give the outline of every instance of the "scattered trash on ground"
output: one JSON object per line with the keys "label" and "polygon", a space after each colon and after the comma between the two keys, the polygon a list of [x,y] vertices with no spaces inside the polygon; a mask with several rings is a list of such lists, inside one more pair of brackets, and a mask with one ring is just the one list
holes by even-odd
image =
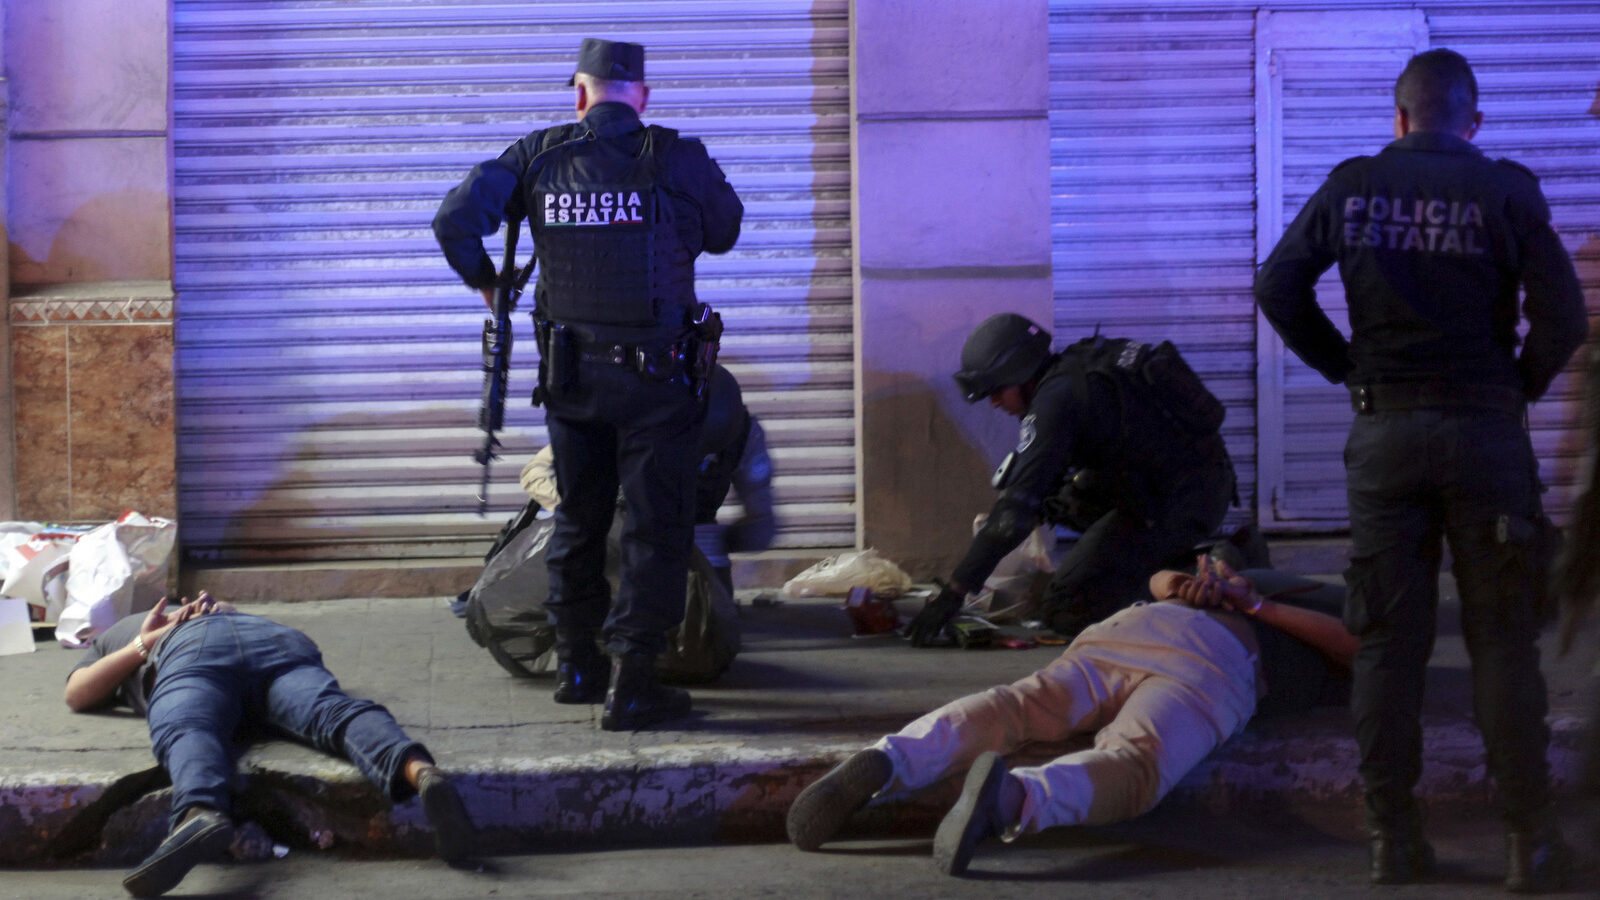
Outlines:
{"label": "scattered trash on ground", "polygon": [[844,607],[850,617],[856,638],[895,632],[899,628],[900,618],[890,598],[876,593],[868,586],[856,586],[850,589]]}
{"label": "scattered trash on ground", "polygon": [[[0,522],[0,598],[21,599],[27,606],[27,618],[30,623],[56,623],[56,639],[67,648],[81,648],[121,617],[149,608],[165,593],[169,559],[176,539],[176,522],[129,511],[114,521],[98,526],[51,526],[35,522]],[[33,648],[10,640],[0,640],[7,652],[27,652]],[[14,617],[14,611],[6,611],[6,623]],[[5,633],[8,637],[14,629],[7,625]]]}
{"label": "scattered trash on ground", "polygon": [[906,592],[912,585],[912,579],[893,562],[880,556],[875,549],[869,548],[863,550],[846,552],[824,559],[791,578],[783,587],[783,593],[789,597],[845,596],[854,587],[865,586],[877,594],[897,596]]}

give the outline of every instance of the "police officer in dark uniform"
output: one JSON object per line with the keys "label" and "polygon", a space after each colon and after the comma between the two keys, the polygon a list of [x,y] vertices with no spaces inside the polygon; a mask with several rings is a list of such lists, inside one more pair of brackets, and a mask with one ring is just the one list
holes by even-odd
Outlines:
{"label": "police officer in dark uniform", "polygon": [[[535,131],[474,170],[445,197],[433,226],[450,265],[491,304],[496,275],[481,241],[506,218],[528,217],[538,263],[535,316],[541,350],[541,390],[561,493],[549,555],[551,593],[546,605],[555,626],[559,664],[555,699],[567,703],[605,702],[602,729],[633,730],[683,716],[691,708],[687,693],[658,684],[652,662],[684,613],[687,561],[692,540],[699,422],[692,365],[697,324],[710,314],[694,295],[694,260],[701,252],[726,253],[738,237],[744,207],[700,142],[639,121],[648,99],[642,45],[584,39],[574,77],[578,122]],[[602,569],[619,483],[626,502],[621,588],[612,604]],[[602,633],[611,661],[596,646]]]}
{"label": "police officer in dark uniform", "polygon": [[[1083,533],[1051,578],[1044,600],[1044,615],[1052,629],[1068,637],[1145,597],[1149,577],[1174,557],[1183,558],[1220,525],[1236,490],[1233,469],[1219,430],[1221,406],[1213,423],[1193,431],[1174,418],[1155,396],[1107,367],[1095,365],[1110,342],[1093,337],[1052,355],[1050,333],[1021,315],[1002,312],[983,321],[966,340],[955,379],[969,403],[988,398],[993,406],[1022,419],[1018,444],[994,478],[1001,495],[946,585],[920,612],[909,629],[913,645],[928,646],[938,638],[970,592],[978,591],[1000,561],[1045,519],[1063,523],[1075,518],[1066,507],[1078,507],[1084,472],[1093,475],[1105,508],[1075,524]],[[1135,358],[1150,345],[1118,341],[1115,346]],[[1206,396],[1193,401],[1217,403],[1190,372],[1191,383]]]}
{"label": "police officer in dark uniform", "polygon": [[[1554,230],[1536,177],[1515,162],[1489,160],[1469,142],[1481,124],[1475,78],[1465,58],[1444,48],[1413,56],[1395,84],[1395,140],[1378,155],[1340,163],[1295,219],[1258,274],[1254,293],[1262,311],[1290,348],[1333,383],[1347,383],[1357,413],[1345,450],[1352,547],[1345,627],[1361,638],[1352,696],[1371,839],[1371,880],[1381,884],[1424,879],[1435,867],[1412,791],[1421,771],[1420,713],[1425,669],[1434,643],[1441,536],[1449,540],[1462,606],[1462,630],[1472,662],[1476,720],[1485,737],[1488,767],[1501,794],[1507,831],[1508,889],[1531,892],[1560,885],[1569,861],[1549,810],[1547,700],[1535,642],[1539,625],[1531,598],[1542,574],[1535,550],[1541,511],[1537,466],[1525,424],[1526,403],[1538,399],[1587,334],[1583,300],[1573,267]],[[1347,342],[1315,302],[1314,284],[1336,262],[1347,292],[1352,336]],[[1518,284],[1525,288],[1526,339],[1517,354]]]}

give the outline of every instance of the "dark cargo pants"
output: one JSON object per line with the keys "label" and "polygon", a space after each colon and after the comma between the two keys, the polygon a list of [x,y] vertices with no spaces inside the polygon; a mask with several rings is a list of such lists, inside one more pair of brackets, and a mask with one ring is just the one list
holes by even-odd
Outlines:
{"label": "dark cargo pants", "polygon": [[1353,666],[1352,705],[1370,816],[1375,823],[1402,826],[1415,816],[1411,794],[1422,770],[1421,711],[1426,667],[1434,645],[1442,538],[1449,541],[1461,603],[1461,628],[1471,662],[1475,720],[1485,739],[1488,769],[1498,786],[1509,827],[1529,827],[1548,802],[1547,699],[1536,644],[1538,624],[1532,600],[1537,579],[1535,544],[1540,507],[1536,464],[1527,431],[1510,411],[1415,409],[1357,415],[1345,448],[1353,558],[1345,576],[1349,587],[1344,625],[1362,641]]}
{"label": "dark cargo pants", "polygon": [[[666,633],[684,618],[688,562],[693,540],[693,520],[697,463],[698,407],[693,393],[683,380],[655,381],[619,364],[581,363],[577,389],[566,396],[552,396],[547,403],[547,423],[562,501],[556,509],[548,553],[550,593],[545,605],[554,627],[580,633],[603,631],[608,649],[615,653],[661,653],[667,646]],[[607,538],[616,512],[619,485],[624,499],[619,592],[612,604],[604,571]]]}

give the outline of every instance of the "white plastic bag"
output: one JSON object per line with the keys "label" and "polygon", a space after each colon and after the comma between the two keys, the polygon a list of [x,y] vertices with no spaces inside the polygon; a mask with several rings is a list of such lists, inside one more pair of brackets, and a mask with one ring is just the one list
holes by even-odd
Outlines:
{"label": "white plastic bag", "polygon": [[[986,618],[996,621],[1019,621],[1032,616],[1042,598],[1046,585],[1055,568],[1050,555],[1056,541],[1054,527],[1044,524],[1034,529],[1022,543],[1002,559],[971,603],[983,611]],[[987,512],[975,517],[973,528],[975,535],[987,521]]]}
{"label": "white plastic bag", "polygon": [[[61,612],[65,599],[65,576],[67,554],[84,531],[71,529],[37,530],[11,543],[18,533],[12,532],[5,537],[9,544],[0,555],[5,573],[4,583],[0,587],[0,596],[19,598],[43,610],[40,616],[42,621],[51,621]],[[33,523],[13,523],[27,526]]]}
{"label": "white plastic bag", "polygon": [[831,596],[844,596],[854,586],[868,586],[875,593],[893,595],[904,593],[912,586],[912,579],[893,562],[883,558],[872,547],[864,550],[843,553],[823,560],[791,578],[783,587],[783,592],[792,597]]}
{"label": "white plastic bag", "polygon": [[[44,526],[37,522],[14,522],[0,522],[0,584],[7,579],[15,558],[10,550],[25,543],[34,535],[44,530]],[[0,590],[0,596],[5,595]]]}
{"label": "white plastic bag", "polygon": [[58,621],[55,638],[68,648],[80,648],[123,616],[152,607],[165,590],[169,555],[176,539],[176,522],[129,511],[116,521],[96,528],[81,537],[69,552],[66,585],[67,603]]}

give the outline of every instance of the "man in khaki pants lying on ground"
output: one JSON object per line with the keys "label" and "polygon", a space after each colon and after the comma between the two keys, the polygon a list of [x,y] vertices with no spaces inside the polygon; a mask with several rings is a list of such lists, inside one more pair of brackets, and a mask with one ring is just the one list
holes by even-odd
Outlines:
{"label": "man in khaki pants lying on ground", "polygon": [[[1054,662],[1025,679],[953,701],[850,757],[800,794],[788,813],[787,830],[794,845],[810,852],[829,839],[872,797],[926,788],[962,770],[969,771],[960,799],[941,824],[934,842],[935,862],[952,876],[965,872],[976,845],[986,837],[1034,832],[1058,825],[1103,824],[1131,818],[1152,809],[1191,768],[1240,729],[1258,709],[1284,711],[1343,700],[1356,641],[1335,617],[1343,589],[1265,570],[1236,574],[1221,564],[1202,561],[1201,577],[1166,570],[1151,578],[1152,602],[1138,604],[1084,630]],[[1009,769],[1000,756],[1031,742],[1055,742],[1093,733],[1093,746],[1033,767]]]}

